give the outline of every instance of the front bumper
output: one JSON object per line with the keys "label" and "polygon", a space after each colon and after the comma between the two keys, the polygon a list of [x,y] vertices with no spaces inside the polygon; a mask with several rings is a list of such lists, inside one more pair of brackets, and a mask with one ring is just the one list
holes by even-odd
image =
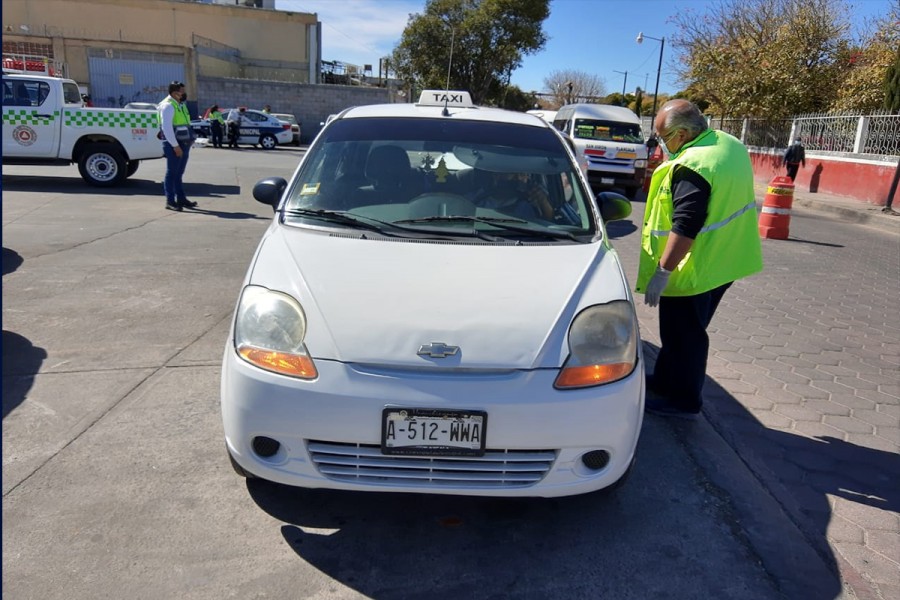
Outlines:
{"label": "front bumper", "polygon": [[593,189],[605,189],[618,188],[635,189],[642,186],[645,178],[646,168],[638,168],[626,173],[610,172],[594,169],[587,169],[587,175],[588,181]]}
{"label": "front bumper", "polygon": [[[229,346],[223,362],[221,402],[224,428],[229,452],[244,469],[267,480],[302,487],[365,491],[434,493],[489,496],[563,496],[589,492],[612,485],[627,471],[634,454],[643,417],[643,370],[642,361],[628,378],[608,385],[578,390],[559,391],[553,388],[557,370],[514,371],[485,373],[384,369],[317,359],[318,377],[315,381],[300,381],[263,371],[241,360]],[[388,407],[486,410],[486,456],[477,458],[445,459],[382,455],[380,450],[382,410]],[[267,459],[254,453],[251,441],[261,435],[280,442],[279,451]],[[607,451],[610,460],[602,469],[591,470],[580,461],[584,453],[597,450]],[[528,478],[518,474],[526,462],[537,476]]]}

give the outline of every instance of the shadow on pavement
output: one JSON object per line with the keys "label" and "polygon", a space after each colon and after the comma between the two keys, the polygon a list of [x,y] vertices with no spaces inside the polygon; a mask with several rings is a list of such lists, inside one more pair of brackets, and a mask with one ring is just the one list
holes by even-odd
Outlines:
{"label": "shadow on pavement", "polygon": [[840,248],[844,248],[845,246],[841,244],[837,244],[831,243],[808,240],[794,237],[790,237],[782,241],[795,242],[809,244],[818,246],[822,246]]}
{"label": "shadow on pavement", "polygon": [[608,236],[612,239],[621,238],[638,230],[637,226],[632,221],[624,220],[618,220],[606,223],[605,226]]}
{"label": "shadow on pavement", "polygon": [[[4,189],[8,191],[51,193],[80,194],[99,196],[157,195],[163,198],[162,182],[142,179],[137,176],[129,179],[119,186],[104,188],[91,186],[77,176],[63,177],[56,177],[25,175],[4,175],[2,179]],[[185,191],[189,197],[222,197],[240,194],[240,187],[236,185],[213,184],[200,182],[184,182]]]}
{"label": "shadow on pavement", "polygon": [[271,221],[273,217],[262,217],[253,213],[239,212],[230,212],[210,210],[206,209],[201,206],[184,210],[182,214],[190,214],[194,213],[213,216],[224,219],[247,219],[254,220]]}
{"label": "shadow on pavement", "polygon": [[[516,571],[524,578],[547,577],[549,559],[540,557],[542,551],[560,553],[572,559],[572,569],[590,569],[607,559],[575,550],[585,544],[585,532],[575,531],[585,523],[581,516],[617,512],[614,499],[593,494],[561,499],[522,498],[514,499],[311,490],[283,486],[259,480],[246,482],[253,500],[270,515],[285,523],[280,529],[285,541],[304,561],[335,580],[368,597],[389,600],[440,598],[503,598],[526,597],[527,583],[517,591],[505,576]],[[577,597],[578,582],[562,578],[555,587],[564,597]],[[486,554],[496,558],[489,565],[482,562]]]}
{"label": "shadow on pavement", "polygon": [[38,372],[42,363],[47,356],[47,352],[42,348],[34,346],[30,341],[22,336],[3,329],[2,334],[2,418],[4,418],[22,403],[33,384],[35,376]]}
{"label": "shadow on pavement", "polygon": [[11,249],[4,247],[2,249],[2,276],[13,272],[25,261],[18,253]]}
{"label": "shadow on pavement", "polygon": [[[900,470],[896,454],[861,446],[831,437],[810,437],[768,428],[731,394],[711,378],[707,376],[703,391],[704,403],[703,412],[714,429],[741,458],[781,506],[812,547],[824,561],[830,572],[817,581],[782,581],[782,588],[807,589],[810,598],[837,598],[843,593],[842,574],[860,598],[878,597],[874,591],[857,587],[869,588],[869,584],[843,559],[840,566],[827,538],[832,512],[829,495],[896,513],[900,510]],[[648,375],[652,373],[659,347],[644,341]],[[647,417],[668,421],[674,427],[683,427],[683,421],[654,416]],[[767,564],[769,572],[777,572],[777,567]],[[773,558],[762,556],[764,562]],[[691,443],[688,431],[687,444]]]}

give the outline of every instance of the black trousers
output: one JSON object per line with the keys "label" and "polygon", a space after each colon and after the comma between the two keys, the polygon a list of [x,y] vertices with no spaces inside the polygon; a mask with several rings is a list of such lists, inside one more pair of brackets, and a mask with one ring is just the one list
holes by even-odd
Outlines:
{"label": "black trousers", "polygon": [[661,347],[649,387],[655,392],[668,398],[673,405],[688,411],[698,411],[702,404],[702,391],[706,374],[709,345],[709,340],[706,330],[724,294],[731,284],[729,283],[704,293],[685,297],[660,297],[659,308]]}
{"label": "black trousers", "polygon": [[223,129],[222,124],[217,121],[212,121],[211,126],[211,134],[213,147],[218,148],[222,148],[223,134]]}
{"label": "black trousers", "polygon": [[786,163],[787,174],[793,182],[795,180],[800,164],[796,164]]}
{"label": "black trousers", "polygon": [[228,123],[228,148],[238,148],[239,126],[235,123]]}

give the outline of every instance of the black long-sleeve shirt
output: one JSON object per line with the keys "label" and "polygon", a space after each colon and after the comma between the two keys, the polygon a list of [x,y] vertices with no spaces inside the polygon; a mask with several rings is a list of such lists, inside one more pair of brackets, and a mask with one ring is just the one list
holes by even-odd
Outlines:
{"label": "black long-sleeve shirt", "polygon": [[704,224],[708,214],[711,186],[700,174],[683,165],[676,165],[672,180],[673,205],[672,232],[694,240]]}

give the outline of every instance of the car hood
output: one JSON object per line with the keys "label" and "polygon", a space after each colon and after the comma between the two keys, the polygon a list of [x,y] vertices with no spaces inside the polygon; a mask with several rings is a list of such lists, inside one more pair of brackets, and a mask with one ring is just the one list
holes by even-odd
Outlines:
{"label": "car hood", "polygon": [[[331,234],[273,223],[261,244],[247,282],[290,294],[300,302],[308,321],[305,343],[313,358],[371,365],[429,368],[523,369],[560,366],[568,353],[567,330],[574,316],[586,306],[630,298],[616,253],[600,241],[582,244],[500,245],[379,238],[355,231],[350,234]],[[417,354],[423,345],[439,343],[460,348],[456,354],[442,358]]]}

